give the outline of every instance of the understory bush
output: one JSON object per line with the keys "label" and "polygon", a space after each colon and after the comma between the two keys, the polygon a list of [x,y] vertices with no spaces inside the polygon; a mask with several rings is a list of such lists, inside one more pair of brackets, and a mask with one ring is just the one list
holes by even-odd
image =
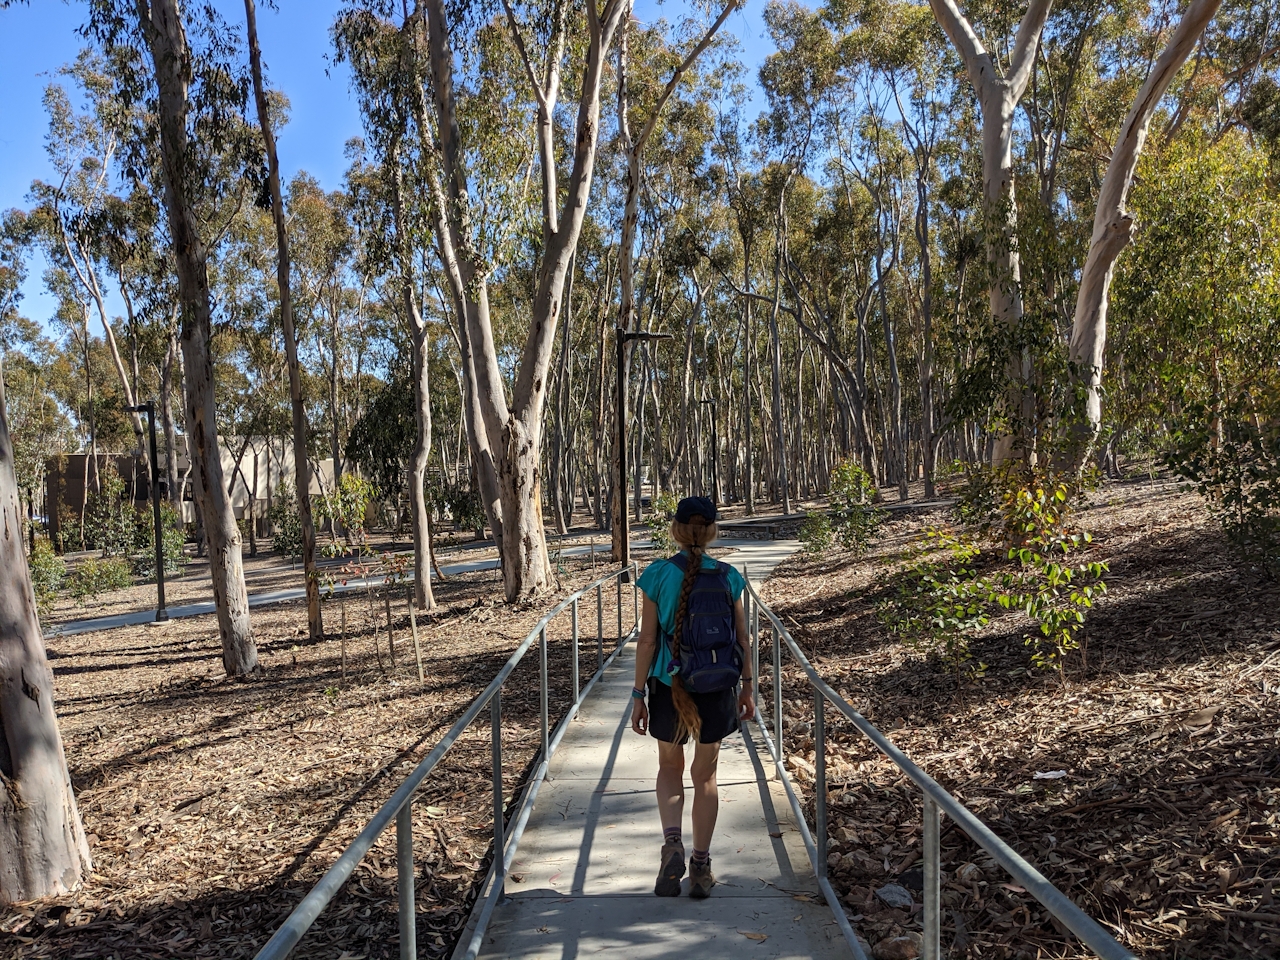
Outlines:
{"label": "understory bush", "polygon": [[[185,548],[186,534],[177,512],[168,501],[162,501],[160,506],[162,546],[164,567],[166,575],[180,575],[185,568],[186,562]],[[145,539],[145,548],[138,551],[133,558],[133,568],[135,576],[152,580],[155,576],[154,521],[149,516]]]}
{"label": "understory bush", "polygon": [[671,534],[670,525],[678,507],[678,497],[672,492],[664,492],[654,499],[651,505],[653,516],[651,522],[652,538],[655,548],[665,554],[673,554],[679,550],[679,546]]}
{"label": "understory bush", "polygon": [[[899,577],[895,597],[881,605],[880,617],[887,627],[915,649],[940,657],[958,676],[981,677],[987,664],[970,662],[969,640],[973,631],[986,625],[990,619],[988,612],[991,596],[990,584],[977,576],[970,564],[980,553],[980,547],[970,536],[945,529],[928,529],[926,533],[926,542]],[[933,556],[940,551],[944,554],[941,558]]]}
{"label": "understory bush", "polygon": [[1280,390],[1252,392],[1244,389],[1229,401],[1194,405],[1188,409],[1166,460],[1175,472],[1194,483],[1228,537],[1248,559],[1258,563],[1273,578],[1280,578]]}
{"label": "understory bush", "polygon": [[809,511],[798,532],[798,537],[801,542],[806,553],[813,555],[821,555],[834,545],[835,539],[830,518],[825,514],[817,511]]}
{"label": "understory bush", "polygon": [[837,463],[831,474],[829,494],[830,507],[826,516],[813,512],[809,513],[802,525],[799,536],[809,554],[820,554],[833,546],[837,540],[843,549],[860,556],[873,540],[883,518],[883,512],[873,504],[878,490],[874,477],[851,458]]}
{"label": "understory bush", "polygon": [[377,491],[369,480],[350,472],[343,474],[335,490],[319,499],[316,512],[318,520],[330,520],[333,542],[337,542],[339,535],[344,539],[346,548],[366,543],[365,518],[369,504],[374,500]]}
{"label": "understory bush", "polygon": [[103,593],[132,586],[133,582],[130,564],[126,559],[117,557],[88,558],[77,567],[70,579],[70,589],[73,596],[79,601],[95,597]]}
{"label": "understory bush", "polygon": [[457,531],[470,530],[479,531],[481,536],[487,520],[482,499],[478,492],[459,485],[445,488],[440,495],[441,501]]}
{"label": "understory bush", "polygon": [[86,547],[99,550],[103,558],[128,556],[151,545],[151,519],[141,513],[127,496],[125,482],[112,470],[101,475],[99,490],[89,495],[86,505],[84,527]]}
{"label": "understory bush", "polygon": [[[959,676],[981,676],[987,665],[971,662],[970,643],[973,633],[988,624],[996,610],[1020,611],[1030,618],[1034,627],[1022,637],[1036,667],[1062,670],[1065,656],[1080,646],[1078,634],[1096,597],[1107,590],[1102,576],[1109,571],[1105,562],[1077,560],[1076,554],[1091,542],[1091,534],[1070,525],[1072,493],[1066,483],[1047,486],[997,488],[999,508],[989,521],[975,523],[976,534],[935,529],[926,532],[926,544],[897,577],[895,596],[880,606],[880,618],[890,630],[916,649],[938,656]],[[983,551],[977,537],[985,533],[1000,535],[999,556],[1007,565],[979,575],[977,561]]]}
{"label": "understory bush", "polygon": [[1021,531],[1026,539],[1008,549],[1007,559],[1017,561],[1019,569],[1002,577],[1000,587],[992,592],[996,602],[1005,609],[1020,609],[1038,625],[1038,631],[1025,636],[1024,642],[1033,649],[1032,662],[1039,667],[1056,667],[1061,673],[1064,656],[1079,647],[1078,634],[1095,597],[1107,590],[1101,576],[1109,570],[1104,562],[1072,563],[1068,558],[1093,540],[1089,532],[1067,528],[1068,491],[1064,484],[1051,489],[1019,490],[1006,505],[1006,526]]}
{"label": "understory bush", "polygon": [[282,480],[275,491],[271,508],[268,512],[268,519],[273,531],[273,545],[275,550],[291,560],[300,560],[302,556],[302,530],[297,501],[293,487]]}
{"label": "understory bush", "polygon": [[43,617],[48,614],[66,578],[66,564],[55,552],[53,545],[47,537],[36,537],[29,561],[29,565],[33,589],[39,615]]}
{"label": "understory bush", "polygon": [[82,549],[81,534],[81,523],[79,513],[68,505],[62,503],[58,508],[58,529],[56,535],[56,548],[58,553]]}

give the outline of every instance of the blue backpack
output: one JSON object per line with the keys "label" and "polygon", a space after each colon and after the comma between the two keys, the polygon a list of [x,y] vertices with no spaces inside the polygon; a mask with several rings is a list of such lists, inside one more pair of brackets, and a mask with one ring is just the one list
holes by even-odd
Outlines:
{"label": "blue backpack", "polygon": [[[728,577],[729,565],[718,561],[716,569],[700,569],[691,591],[681,635],[680,659],[672,663],[686,690],[693,693],[708,693],[726,690],[738,684],[744,661],[736,632],[735,607]],[[683,572],[687,571],[689,558],[683,552],[669,559]],[[664,641],[671,645],[673,638],[664,635]]]}

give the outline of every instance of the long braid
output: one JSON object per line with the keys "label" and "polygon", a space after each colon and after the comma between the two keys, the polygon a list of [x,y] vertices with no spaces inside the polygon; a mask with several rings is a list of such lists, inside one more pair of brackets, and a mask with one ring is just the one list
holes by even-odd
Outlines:
{"label": "long braid", "polygon": [[[715,536],[715,524],[690,524],[686,544],[690,557],[683,579],[677,607],[673,635],[673,658],[681,663],[681,635],[687,614],[689,598],[701,570],[705,543],[709,543]],[[682,675],[676,674],[672,679],[672,700],[677,714],[676,737],[677,743],[687,735],[696,741],[699,736],[702,722],[699,710],[684,686]]]}

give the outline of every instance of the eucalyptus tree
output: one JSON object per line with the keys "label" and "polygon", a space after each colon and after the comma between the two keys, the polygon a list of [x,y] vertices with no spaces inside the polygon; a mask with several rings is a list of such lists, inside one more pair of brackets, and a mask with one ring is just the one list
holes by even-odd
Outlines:
{"label": "eucalyptus tree", "polygon": [[314,642],[323,638],[323,623],[315,554],[315,531],[309,494],[310,484],[307,454],[308,427],[304,402],[293,307],[289,237],[280,177],[278,156],[268,94],[264,82],[254,0],[245,0],[246,28],[256,109],[268,167],[268,181],[277,253],[276,276],[282,335],[285,349],[289,391],[295,471],[294,479],[300,523],[302,557],[307,601],[309,638]]}
{"label": "eucalyptus tree", "polygon": [[[541,514],[541,442],[550,360],[568,274],[587,210],[600,132],[600,101],[607,61],[622,20],[630,13],[630,0],[606,0],[601,9],[595,3],[516,6],[504,2],[507,41],[514,47],[517,67],[527,85],[521,95],[533,99],[533,150],[539,171],[536,209],[540,239],[535,250],[529,313],[523,347],[518,351],[509,403],[497,349],[488,293],[492,265],[493,224],[484,222],[484,199],[502,187],[474,176],[481,156],[473,128],[463,124],[473,96],[483,91],[501,105],[509,104],[511,91],[490,87],[467,88],[473,77],[455,77],[455,50],[465,25],[452,21],[443,0],[422,0],[413,12],[415,76],[427,79],[430,92],[414,98],[415,125],[431,200],[437,251],[445,273],[463,357],[468,399],[472,404],[472,452],[490,522],[500,543],[505,592],[509,601],[544,590],[549,585],[550,573]],[[560,129],[566,111],[557,109],[566,80],[577,83],[577,116],[567,129]],[[567,173],[561,168],[559,142],[567,142]],[[485,26],[462,43],[486,39]],[[565,64],[570,52],[581,56],[581,63]]]}
{"label": "eucalyptus tree", "polygon": [[1085,389],[1084,436],[1075,446],[1074,466],[1082,467],[1102,423],[1101,402],[1101,380],[1105,349],[1108,297],[1115,261],[1130,241],[1134,222],[1125,205],[1156,108],[1220,6],[1223,0],[1191,0],[1163,51],[1151,68],[1120,129],[1098,197],[1088,255],[1081,273],[1068,357]]}
{"label": "eucalyptus tree", "polygon": [[[620,297],[616,336],[636,330],[634,276],[634,262],[639,200],[644,178],[644,151],[659,122],[665,107],[685,76],[711,44],[729,16],[745,0],[729,0],[723,4],[717,17],[683,55],[670,50],[679,58],[665,83],[656,90],[641,90],[646,96],[644,120],[633,135],[631,124],[632,99],[637,85],[628,82],[630,63],[628,54],[629,16],[620,29],[617,53],[617,128],[625,164],[623,183],[624,200],[619,255]],[[613,556],[616,561],[622,558],[620,511],[625,508],[621,496],[615,496],[613,508]],[[623,366],[622,377],[624,383],[630,382],[627,372],[631,351],[625,350],[618,355]],[[614,460],[619,463],[620,451],[615,449]],[[645,72],[654,72],[652,61]],[[639,498],[639,483],[635,492]]]}
{"label": "eucalyptus tree", "polygon": [[[416,52],[418,20],[408,14],[395,23],[394,4],[351,2],[340,15],[333,30],[339,56],[351,64],[356,91],[365,121],[365,147],[373,155],[373,171],[361,170],[362,160],[348,175],[355,218],[362,223],[364,250],[361,256],[365,272],[388,276],[399,316],[410,338],[409,365],[416,437],[409,472],[414,544],[415,604],[421,610],[435,606],[430,579],[430,516],[425,488],[432,441],[431,378],[431,326],[423,310],[421,265],[415,251],[420,250],[429,215],[424,208],[423,171],[430,163],[415,146],[431,140],[431,131],[424,128],[422,72]],[[316,251],[336,251],[339,247],[321,241],[322,230],[317,229]],[[335,264],[337,252],[328,261]]]}
{"label": "eucalyptus tree", "polygon": [[[57,84],[48,85],[43,98],[50,122],[45,147],[57,181],[32,183],[31,199],[36,200],[46,256],[75,280],[83,299],[93,303],[127,407],[136,405],[136,378],[131,382],[106,305],[107,291],[102,273],[108,262],[108,239],[127,229],[128,205],[112,193],[113,164],[119,137],[102,116],[113,108],[109,80],[102,72],[102,64],[88,51],[83,52],[74,65],[62,71],[73,79],[91,103],[91,112],[78,115],[65,88]],[[130,413],[137,452],[149,471],[150,461],[140,413]],[[122,281],[121,294],[132,312],[128,288]]]}
{"label": "eucalyptus tree", "polygon": [[92,0],[88,30],[114,67],[117,95],[129,106],[149,104],[148,116],[154,124],[137,137],[127,165],[136,172],[159,171],[178,282],[181,311],[180,341],[184,362],[186,436],[193,469],[194,497],[204,523],[226,674],[240,677],[260,670],[251,627],[241,552],[241,538],[220,460],[212,351],[213,305],[208,269],[211,243],[217,240],[216,216],[229,191],[242,200],[252,172],[260,169],[260,155],[244,116],[249,82],[244,82],[239,41],[210,5],[199,8],[190,23],[201,44],[193,48],[178,0]]}
{"label": "eucalyptus tree", "polygon": [[0,218],[0,337],[6,345],[16,329],[20,319],[19,304],[22,298],[22,287],[28,276],[27,262],[28,236],[29,232],[26,213],[18,210],[8,210]]}
{"label": "eucalyptus tree", "polygon": [[1034,408],[1030,351],[1021,328],[1024,314],[1013,154],[1016,110],[1035,72],[1040,39],[1053,0],[1030,0],[1003,61],[989,50],[954,0],[929,0],[935,16],[960,55],[981,112],[983,207],[989,275],[987,279],[991,316],[1008,338],[1007,382],[1003,412],[1009,423],[997,442],[996,460],[1032,455]]}
{"label": "eucalyptus tree", "polygon": [[782,273],[785,257],[787,192],[795,178],[806,170],[815,141],[823,132],[826,99],[839,80],[839,60],[834,37],[820,14],[792,5],[773,3],[766,8],[764,21],[778,50],[767,57],[759,73],[769,109],[758,118],[757,134],[766,153],[774,162],[764,173],[765,195],[770,201],[774,231],[773,288],[769,314],[772,409],[775,433],[773,463],[784,513],[791,513],[791,492],[782,401],[782,350],[779,323],[783,293]]}
{"label": "eucalyptus tree", "polygon": [[[0,767],[0,902],[16,902],[69,893],[93,867],[87,839],[75,800],[53,702],[53,674],[48,664],[22,536],[10,535],[0,540],[0,737],[5,746]],[[6,530],[21,531],[23,522],[13,447],[4,402],[4,384],[0,381],[0,508]]]}

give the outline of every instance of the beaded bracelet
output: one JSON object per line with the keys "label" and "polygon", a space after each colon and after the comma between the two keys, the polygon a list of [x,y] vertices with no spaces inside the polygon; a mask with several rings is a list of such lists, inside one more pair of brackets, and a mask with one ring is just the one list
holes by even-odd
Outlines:
{"label": "beaded bracelet", "polygon": [[646,695],[646,691],[640,688],[633,688],[631,694],[632,697],[636,699],[644,699]]}

